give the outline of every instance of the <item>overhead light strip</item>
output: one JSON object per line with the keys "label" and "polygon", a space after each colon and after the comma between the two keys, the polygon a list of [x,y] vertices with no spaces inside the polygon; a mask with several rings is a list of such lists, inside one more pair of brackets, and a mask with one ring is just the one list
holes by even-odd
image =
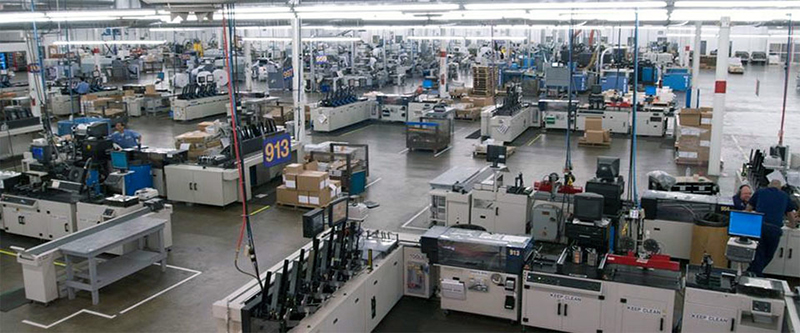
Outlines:
{"label": "overhead light strip", "polygon": [[51,44],[54,45],[60,46],[75,45],[159,45],[167,42],[163,40],[107,40],[109,41],[101,40],[96,40],[92,41],[90,40],[88,41],[56,41]]}

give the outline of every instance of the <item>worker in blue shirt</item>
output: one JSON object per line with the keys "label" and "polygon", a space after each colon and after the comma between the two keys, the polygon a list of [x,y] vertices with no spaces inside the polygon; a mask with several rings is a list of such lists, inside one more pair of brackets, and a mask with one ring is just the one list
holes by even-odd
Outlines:
{"label": "worker in blue shirt", "polygon": [[76,85],[75,92],[78,94],[82,95],[88,93],[90,89],[90,85],[84,79],[80,79],[82,80]]}
{"label": "worker in blue shirt", "polygon": [[137,147],[141,142],[142,135],[137,132],[131,130],[125,129],[125,124],[122,122],[117,122],[115,125],[115,131],[110,135],[110,139],[119,146],[124,149]]}
{"label": "worker in blue shirt", "polygon": [[750,199],[747,208],[750,211],[754,210],[764,215],[763,219],[760,239],[753,262],[749,266],[748,271],[758,276],[763,276],[763,270],[771,261],[778,247],[782,232],[781,228],[784,226],[784,215],[789,219],[790,225],[794,225],[795,213],[797,207],[788,194],[781,190],[782,184],[780,180],[772,180],[767,188],[758,190]]}
{"label": "worker in blue shirt", "polygon": [[732,197],[733,203],[733,208],[736,210],[745,210],[749,201],[752,196],[752,189],[749,185],[745,184],[740,186],[736,194]]}

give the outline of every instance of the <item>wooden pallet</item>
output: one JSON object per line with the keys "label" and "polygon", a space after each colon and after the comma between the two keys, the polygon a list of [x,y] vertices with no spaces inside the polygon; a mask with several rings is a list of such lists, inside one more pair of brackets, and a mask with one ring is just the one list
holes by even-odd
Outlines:
{"label": "wooden pallet", "polygon": [[708,165],[708,161],[699,161],[695,159],[694,159],[675,158],[675,163],[679,165],[701,166],[705,166]]}
{"label": "wooden pallet", "polygon": [[300,204],[277,202],[276,200],[276,205],[288,208],[299,209],[310,209],[323,208],[318,206],[306,204]]}
{"label": "wooden pallet", "polygon": [[[507,150],[507,156],[510,156],[514,154],[516,150],[516,147],[514,146],[506,146]],[[477,145],[475,150],[473,150],[473,157],[483,156],[487,155],[485,151],[477,151]]]}
{"label": "wooden pallet", "polygon": [[579,138],[578,142],[578,146],[587,147],[605,148],[609,148],[611,144],[611,141],[599,143],[595,142],[588,142],[583,138]]}

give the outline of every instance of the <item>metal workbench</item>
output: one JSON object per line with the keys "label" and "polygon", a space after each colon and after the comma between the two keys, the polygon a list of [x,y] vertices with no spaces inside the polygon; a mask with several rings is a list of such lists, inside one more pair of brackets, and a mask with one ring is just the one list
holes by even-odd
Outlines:
{"label": "metal workbench", "polygon": [[[142,217],[123,224],[120,224],[65,244],[60,248],[65,260],[67,278],[66,283],[69,299],[75,299],[75,289],[86,290],[92,292],[92,303],[96,305],[99,301],[99,289],[160,261],[162,272],[166,270],[166,261],[167,255],[163,239],[163,233],[166,223],[164,219],[148,217]],[[99,262],[97,256],[121,245],[138,240],[138,249],[127,254],[108,260]],[[153,250],[145,248],[145,238],[154,235],[158,238],[157,249]],[[85,258],[88,264],[88,275],[84,272],[76,272],[75,264]]]}

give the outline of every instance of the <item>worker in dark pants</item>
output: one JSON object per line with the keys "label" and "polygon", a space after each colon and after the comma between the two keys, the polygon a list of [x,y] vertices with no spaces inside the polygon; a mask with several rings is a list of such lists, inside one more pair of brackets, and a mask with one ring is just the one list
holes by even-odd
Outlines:
{"label": "worker in dark pants", "polygon": [[734,209],[739,210],[745,210],[749,201],[752,196],[752,189],[749,185],[745,184],[740,186],[736,194],[732,197]]}
{"label": "worker in dark pants", "polygon": [[790,197],[785,192],[781,190],[782,185],[780,180],[772,180],[767,188],[758,190],[750,199],[747,208],[763,214],[764,218],[762,223],[761,238],[759,242],[753,262],[749,266],[748,271],[758,276],[763,276],[763,270],[771,261],[778,247],[782,233],[782,229],[785,215],[793,226],[794,222],[794,214],[797,209],[796,205],[792,202]]}

